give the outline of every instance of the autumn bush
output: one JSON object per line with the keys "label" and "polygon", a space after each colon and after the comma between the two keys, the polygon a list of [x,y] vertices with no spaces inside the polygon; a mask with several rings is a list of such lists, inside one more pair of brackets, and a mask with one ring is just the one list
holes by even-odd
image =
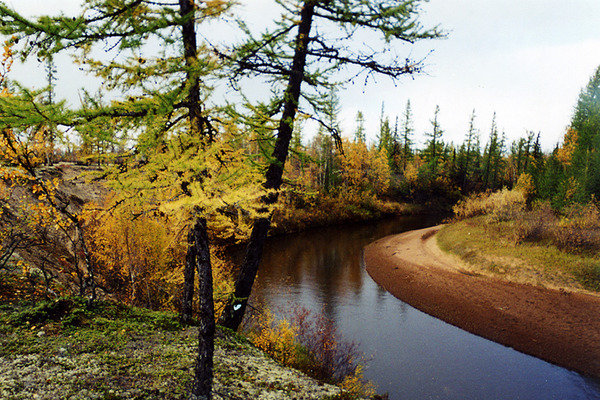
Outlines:
{"label": "autumn bush", "polygon": [[556,245],[560,248],[569,251],[578,252],[595,251],[600,250],[600,212],[594,201],[584,205],[574,204],[564,210],[564,214],[557,223],[553,231],[553,238]]}
{"label": "autumn bush", "polygon": [[[153,309],[163,309],[178,310],[179,306],[183,276],[183,269],[187,242],[181,233],[186,230],[162,215],[137,215],[129,213],[123,208],[118,208],[108,213],[91,208],[85,212],[86,228],[92,260],[98,271],[100,283],[108,293],[126,303]],[[215,305],[218,309],[225,297],[231,290],[232,285],[229,268],[220,255],[220,247],[214,245],[211,251],[211,259],[213,270]]]}
{"label": "autumn bush", "polygon": [[374,391],[372,385],[363,378],[363,359],[356,343],[345,341],[337,331],[335,324],[324,316],[315,314],[303,307],[297,307],[292,310],[289,319],[276,318],[271,311],[265,309],[255,313],[253,320],[248,326],[250,339],[257,346],[282,363],[299,369],[317,379],[328,382],[338,384],[347,398],[353,398],[373,395]]}
{"label": "autumn bush", "polygon": [[526,208],[528,197],[528,193],[518,186],[511,190],[504,188],[499,191],[473,194],[465,199],[458,202],[453,208],[456,218],[463,219],[481,215],[487,215],[492,222],[507,221],[512,219]]}
{"label": "autumn bush", "polygon": [[515,227],[515,231],[514,235],[516,243],[525,242],[539,242],[545,240],[551,239],[552,235],[552,228],[556,222],[556,215],[548,201],[534,203],[531,211],[526,212],[522,212],[516,215],[514,221]]}

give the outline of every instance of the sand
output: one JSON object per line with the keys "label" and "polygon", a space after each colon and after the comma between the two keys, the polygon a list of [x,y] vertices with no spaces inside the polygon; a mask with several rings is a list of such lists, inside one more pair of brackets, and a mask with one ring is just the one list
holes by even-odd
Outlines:
{"label": "sand", "polygon": [[590,376],[600,377],[600,296],[591,294],[551,289],[507,281],[499,278],[480,275],[465,270],[458,258],[439,249],[435,235],[440,226],[385,237],[365,247],[364,255],[367,271],[377,283],[401,300],[426,313],[472,333],[550,362]]}

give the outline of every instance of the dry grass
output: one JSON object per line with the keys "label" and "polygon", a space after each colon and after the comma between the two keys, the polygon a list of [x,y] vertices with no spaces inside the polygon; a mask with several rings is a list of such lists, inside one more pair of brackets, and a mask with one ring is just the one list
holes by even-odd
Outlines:
{"label": "dry grass", "polygon": [[547,204],[540,204],[534,210],[517,212],[512,220],[491,222],[490,216],[481,216],[461,221],[448,225],[441,230],[438,236],[438,242],[443,250],[456,254],[469,264],[474,270],[494,275],[500,275],[507,279],[525,283],[553,287],[561,287],[578,290],[585,289],[600,292],[600,258],[595,250],[600,248],[599,234],[600,225],[595,222],[597,210],[593,212],[590,205],[571,210],[570,216],[556,215]]}
{"label": "dry grass", "polygon": [[506,221],[512,218],[518,213],[525,209],[527,198],[525,193],[518,189],[509,190],[505,188],[500,191],[491,193],[481,193],[472,195],[465,199],[458,202],[453,208],[456,218],[461,219],[469,218],[481,215],[487,215],[493,222]]}

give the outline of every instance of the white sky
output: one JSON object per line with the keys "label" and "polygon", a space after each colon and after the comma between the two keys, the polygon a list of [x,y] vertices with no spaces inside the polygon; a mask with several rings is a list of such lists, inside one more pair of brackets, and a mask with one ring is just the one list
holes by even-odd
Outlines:
{"label": "white sky", "polygon": [[[497,112],[497,125],[512,139],[523,136],[526,130],[541,131],[544,149],[549,150],[561,139],[568,124],[579,93],[600,63],[600,0],[431,0],[423,6],[422,21],[427,26],[438,25],[449,34],[447,39],[424,42],[413,49],[401,44],[400,53],[418,57],[433,49],[426,61],[426,74],[401,80],[396,87],[383,77],[365,86],[360,83],[339,92],[342,108],[341,122],[345,135],[352,135],[356,112],[361,109],[367,118],[368,135],[372,140],[376,134],[382,100],[392,123],[396,115],[402,116],[407,99],[411,100],[417,140],[422,140],[423,132],[428,131],[435,106],[440,105],[440,122],[447,141],[461,142],[466,131],[471,111],[476,110],[476,125],[480,129],[483,142],[487,138],[493,112]],[[51,13],[56,10],[71,12],[77,9],[78,0],[8,0],[7,4],[26,14]],[[273,0],[244,0],[241,11],[253,27],[265,26],[279,13]],[[84,85],[83,78],[71,73],[58,81],[67,87],[58,92],[72,98],[75,87]],[[18,78],[32,76],[31,71],[17,69]],[[39,79],[31,85],[44,81]]]}

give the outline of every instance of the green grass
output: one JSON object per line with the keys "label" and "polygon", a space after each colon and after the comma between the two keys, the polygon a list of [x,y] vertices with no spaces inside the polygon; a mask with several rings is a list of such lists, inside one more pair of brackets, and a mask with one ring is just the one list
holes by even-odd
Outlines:
{"label": "green grass", "polygon": [[600,291],[600,256],[593,254],[576,254],[564,251],[545,241],[517,243],[516,226],[512,221],[490,223],[486,215],[446,225],[437,235],[438,243],[443,250],[457,255],[475,269],[495,275],[499,275],[522,282],[548,286],[553,286]]}

